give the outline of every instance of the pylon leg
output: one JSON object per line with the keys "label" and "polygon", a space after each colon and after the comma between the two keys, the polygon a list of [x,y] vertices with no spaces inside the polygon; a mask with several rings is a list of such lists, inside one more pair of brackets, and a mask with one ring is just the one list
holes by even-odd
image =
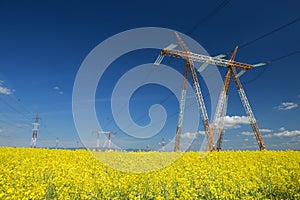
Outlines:
{"label": "pylon leg", "polygon": [[179,107],[179,111],[178,122],[176,130],[176,136],[175,140],[174,151],[179,151],[180,145],[181,129],[183,121],[184,110],[185,104],[186,95],[187,81],[189,68],[188,64],[185,65],[183,81],[182,85],[181,98]]}

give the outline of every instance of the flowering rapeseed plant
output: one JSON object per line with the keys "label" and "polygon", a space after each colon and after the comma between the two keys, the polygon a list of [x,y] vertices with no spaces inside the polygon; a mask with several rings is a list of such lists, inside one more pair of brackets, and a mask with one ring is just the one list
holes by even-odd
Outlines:
{"label": "flowering rapeseed plant", "polygon": [[[160,157],[164,160],[173,157],[175,153],[157,152],[95,152],[101,157],[110,157],[111,166],[100,162],[86,150],[59,150],[16,148],[2,147],[0,151],[0,199],[300,199],[300,152],[294,151],[235,151],[213,152],[200,157],[198,152],[183,152],[181,157],[165,167],[155,171],[134,173],[124,172],[111,167],[122,165],[119,158],[132,159],[132,154],[141,161],[155,166],[158,159],[150,159],[156,157]],[[128,161],[132,167],[139,166],[137,162]]]}

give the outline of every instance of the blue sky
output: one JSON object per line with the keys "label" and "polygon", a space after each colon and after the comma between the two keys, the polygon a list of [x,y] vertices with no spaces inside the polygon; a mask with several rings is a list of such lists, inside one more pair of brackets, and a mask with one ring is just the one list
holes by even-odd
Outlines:
{"label": "blue sky", "polygon": [[[254,69],[244,74],[241,79],[257,120],[268,149],[300,149],[300,135],[299,116],[300,112],[299,53],[282,59],[275,59],[299,51],[300,20],[248,45],[246,44],[298,18],[300,1],[243,1],[233,0],[229,1],[217,0],[193,1],[135,1],[72,1],[68,2],[54,1],[0,1],[0,115],[0,146],[29,146],[32,133],[32,124],[37,111],[41,118],[37,145],[41,147],[55,146],[55,141],[58,136],[60,146],[74,147],[80,139],[74,124],[72,113],[72,92],[76,75],[84,59],[99,43],[120,32],[139,27],[161,27],[175,30],[186,34],[201,44],[211,56],[229,52],[237,45],[241,46],[237,54],[236,60],[252,64],[262,62],[270,61],[268,65]],[[147,143],[155,150],[163,137],[167,142],[174,136],[177,122],[178,102],[167,89],[156,85],[148,85],[138,90],[131,98],[130,109],[132,118],[141,126],[149,124],[148,110],[151,105],[161,103],[169,114],[163,130],[149,141],[137,141],[126,136],[113,120],[110,105],[110,99],[114,85],[122,75],[137,65],[154,61],[158,52],[153,50],[133,52],[119,59],[107,70],[97,89],[95,104],[99,122],[104,131],[115,131],[119,133],[111,139],[124,148],[144,148]],[[231,83],[226,123],[226,130],[224,138],[224,149],[257,149],[257,144],[245,119],[245,114],[235,86]],[[182,61],[170,60],[170,66],[182,73]],[[196,135],[185,126],[183,137],[188,138]],[[199,135],[192,148],[197,149],[203,136]],[[203,86],[203,94],[208,105],[207,92]],[[225,73],[224,69],[220,69],[221,74]],[[204,130],[200,123],[199,130]],[[91,132],[98,127],[91,127]],[[168,57],[163,63],[168,63]]]}

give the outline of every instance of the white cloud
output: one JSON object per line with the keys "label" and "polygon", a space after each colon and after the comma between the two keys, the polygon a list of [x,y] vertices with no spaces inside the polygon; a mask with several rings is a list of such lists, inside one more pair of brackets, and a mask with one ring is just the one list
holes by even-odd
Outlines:
{"label": "white cloud", "polygon": [[267,134],[262,136],[264,138],[272,138],[273,136],[273,134]]}
{"label": "white cloud", "polygon": [[[271,138],[275,136],[280,137],[289,137],[296,136],[300,137],[300,130],[296,130],[290,131],[284,129],[286,128],[282,127],[278,130],[281,132],[273,133],[272,134],[273,130],[267,129],[260,129],[260,132],[269,133],[261,136],[264,138]],[[242,134],[240,135],[250,136],[254,136],[254,133],[250,131],[245,131],[240,133]],[[246,140],[247,138],[243,140],[247,141],[249,140]]]}
{"label": "white cloud", "polygon": [[269,129],[260,129],[260,132],[269,133],[273,132],[273,130]]}
{"label": "white cloud", "polygon": [[199,131],[198,134],[201,135],[206,135],[205,131]]}
{"label": "white cloud", "polygon": [[10,95],[14,92],[12,90],[3,86],[2,86],[4,81],[0,80],[0,94],[9,95]]}
{"label": "white cloud", "polygon": [[238,128],[243,124],[250,124],[249,119],[247,116],[225,116],[224,127],[224,128],[229,129],[233,129]]}
{"label": "white cloud", "polygon": [[2,86],[0,86],[0,94],[11,95],[12,93],[13,92],[9,89]]}
{"label": "white cloud", "polygon": [[[261,136],[264,138],[269,138],[273,137],[273,133],[272,135],[271,133],[274,131],[270,129],[260,129],[260,132],[263,133],[268,133],[270,134],[263,135]],[[250,131],[244,131],[240,133],[242,134],[240,135],[250,136],[254,136],[254,133]]]}
{"label": "white cloud", "polygon": [[200,132],[196,132],[192,133],[190,132],[186,132],[182,134],[181,133],[181,138],[193,139],[197,137],[197,135],[205,135],[205,131],[198,131]]}
{"label": "white cloud", "polygon": [[293,102],[282,102],[280,105],[275,107],[276,109],[281,110],[288,110],[298,107],[298,104]]}
{"label": "white cloud", "polygon": [[244,131],[240,133],[243,135],[250,136],[254,135],[254,133],[249,131]]}
{"label": "white cloud", "polygon": [[186,133],[181,134],[181,138],[195,139],[194,138],[196,137],[197,133],[186,132]]}
{"label": "white cloud", "polygon": [[276,136],[281,137],[283,136],[288,137],[299,135],[300,135],[300,130],[295,130],[291,131],[286,130],[284,131],[273,134]]}
{"label": "white cloud", "polygon": [[59,86],[55,86],[54,88],[53,86],[53,90],[57,91],[57,93],[61,95],[65,93],[60,89],[60,87]]}

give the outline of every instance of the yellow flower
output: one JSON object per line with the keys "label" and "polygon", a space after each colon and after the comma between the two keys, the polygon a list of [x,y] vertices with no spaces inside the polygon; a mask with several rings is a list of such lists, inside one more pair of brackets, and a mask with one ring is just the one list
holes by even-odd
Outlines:
{"label": "yellow flower", "polygon": [[[84,150],[59,150],[15,148],[4,147],[0,149],[0,199],[205,199],[300,199],[300,152],[296,151],[236,151],[213,152],[205,155],[198,152],[177,153],[157,152],[91,152]],[[94,158],[99,156],[107,162],[101,162]],[[153,166],[157,167],[155,171],[148,171]],[[120,166],[128,171],[119,171]],[[166,163],[170,164],[161,169]],[[130,173],[134,171],[139,173]]]}

